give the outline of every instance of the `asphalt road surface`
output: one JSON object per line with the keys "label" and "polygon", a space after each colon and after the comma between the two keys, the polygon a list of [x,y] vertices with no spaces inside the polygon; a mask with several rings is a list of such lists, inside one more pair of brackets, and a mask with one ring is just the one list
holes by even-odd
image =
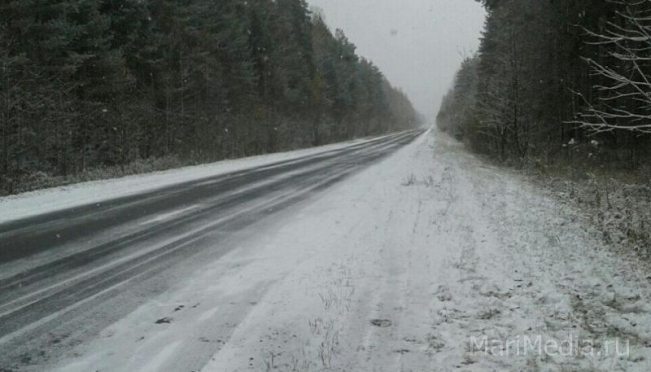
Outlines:
{"label": "asphalt road surface", "polygon": [[414,131],[394,135],[328,152],[163,188],[145,193],[42,215],[0,225],[0,371],[29,370],[92,338],[101,330],[168,288],[180,276],[192,275],[205,262],[217,259],[237,245],[229,244],[246,227],[311,196],[388,155],[414,140],[422,132]]}

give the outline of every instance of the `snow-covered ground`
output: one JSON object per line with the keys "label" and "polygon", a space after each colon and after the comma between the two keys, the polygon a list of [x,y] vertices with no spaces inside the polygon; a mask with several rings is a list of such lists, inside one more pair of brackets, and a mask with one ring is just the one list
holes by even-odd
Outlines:
{"label": "snow-covered ground", "polygon": [[114,179],[93,181],[29,192],[0,198],[0,223],[46,213],[104,201],[112,199],[141,193],[184,182],[192,181],[257,167],[270,166],[275,163],[295,160],[309,156],[318,156],[333,151],[344,149],[349,147],[379,140],[388,136],[384,136],[350,141],[295,151],[286,152],[222,161],[214,163],[169,170]]}
{"label": "snow-covered ground", "polygon": [[599,241],[598,232],[586,223],[583,214],[550,198],[515,173],[483,164],[445,136],[429,132],[404,149],[311,200],[251,227],[236,243],[239,248],[180,281],[173,288],[103,331],[99,338],[72,351],[68,357],[52,368],[61,372],[110,371],[347,371],[651,371],[651,270],[632,259],[615,255]]}

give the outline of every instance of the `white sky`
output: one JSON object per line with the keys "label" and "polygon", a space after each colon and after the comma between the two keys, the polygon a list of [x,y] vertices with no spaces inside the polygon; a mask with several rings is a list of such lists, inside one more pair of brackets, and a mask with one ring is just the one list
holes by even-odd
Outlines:
{"label": "white sky", "polygon": [[450,86],[455,73],[464,55],[471,55],[478,47],[480,34],[483,27],[485,12],[479,3],[473,0],[307,0],[308,4],[322,9],[325,15],[326,21],[333,31],[337,28],[342,28],[348,37],[358,48],[358,54],[371,60],[380,68],[394,86],[401,87],[406,92],[417,109],[431,120],[437,113],[442,98]]}

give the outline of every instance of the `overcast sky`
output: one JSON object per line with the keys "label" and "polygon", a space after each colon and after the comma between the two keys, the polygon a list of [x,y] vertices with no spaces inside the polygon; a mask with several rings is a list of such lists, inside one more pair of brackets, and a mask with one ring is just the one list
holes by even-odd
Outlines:
{"label": "overcast sky", "polygon": [[464,55],[469,55],[477,49],[485,15],[483,8],[473,0],[307,0],[308,4],[322,9],[327,23],[333,31],[337,28],[342,28],[348,37],[358,48],[358,53],[374,62],[384,73],[393,85],[403,88],[419,111],[431,118],[436,116],[441,99],[450,86],[455,73]]}

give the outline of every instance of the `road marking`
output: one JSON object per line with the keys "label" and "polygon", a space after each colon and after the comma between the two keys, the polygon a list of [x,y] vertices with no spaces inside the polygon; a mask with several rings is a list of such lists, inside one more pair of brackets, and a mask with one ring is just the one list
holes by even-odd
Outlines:
{"label": "road marking", "polygon": [[166,220],[172,219],[172,218],[190,211],[202,206],[198,204],[186,208],[159,215],[153,218],[140,223],[138,225],[145,225],[162,222]]}

